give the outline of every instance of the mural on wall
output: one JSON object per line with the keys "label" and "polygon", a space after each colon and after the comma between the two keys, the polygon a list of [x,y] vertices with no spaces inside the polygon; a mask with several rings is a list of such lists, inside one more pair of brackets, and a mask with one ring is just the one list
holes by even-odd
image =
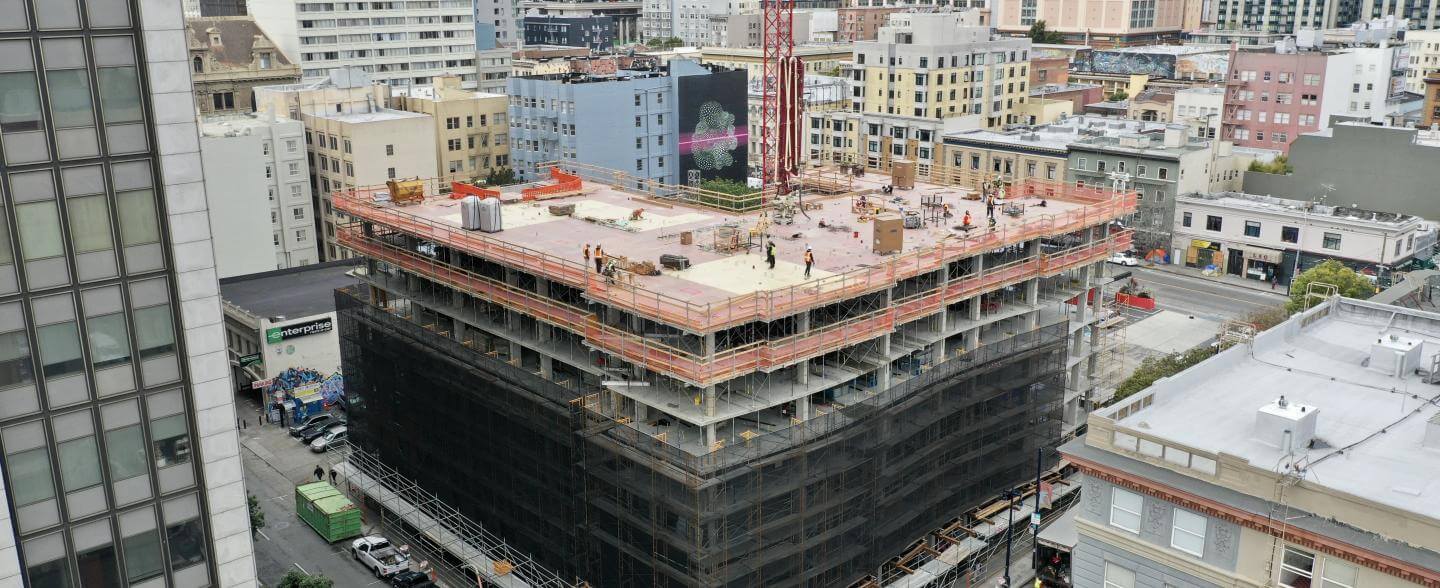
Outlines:
{"label": "mural on wall", "polygon": [[1165,53],[1149,53],[1130,51],[1111,51],[1101,50],[1076,55],[1073,67],[1076,71],[1129,75],[1144,74],[1155,78],[1176,79],[1222,79],[1228,67],[1228,54],[1223,52],[1180,55]]}
{"label": "mural on wall", "polygon": [[343,399],[343,376],[337,372],[327,377],[313,369],[292,367],[272,378],[265,392],[271,397],[279,397],[288,396],[303,400],[317,394],[322,398],[325,406],[333,405]]}
{"label": "mural on wall", "polygon": [[678,84],[679,102],[679,149],[682,178],[692,171],[697,172],[701,180],[722,178],[744,183],[748,173],[748,144],[747,73],[743,70],[680,77]]}

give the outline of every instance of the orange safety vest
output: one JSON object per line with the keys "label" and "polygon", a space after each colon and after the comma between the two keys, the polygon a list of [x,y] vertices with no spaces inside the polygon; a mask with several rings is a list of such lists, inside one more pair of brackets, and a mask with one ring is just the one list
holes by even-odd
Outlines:
{"label": "orange safety vest", "polygon": [[807,250],[805,253],[804,258],[805,263],[809,264],[813,264],[814,259],[813,258],[813,253]]}

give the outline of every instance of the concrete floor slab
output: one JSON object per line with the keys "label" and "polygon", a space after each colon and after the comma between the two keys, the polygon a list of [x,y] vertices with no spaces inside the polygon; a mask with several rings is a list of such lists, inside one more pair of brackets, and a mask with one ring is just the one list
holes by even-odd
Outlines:
{"label": "concrete floor slab", "polygon": [[777,260],[775,269],[769,269],[764,256],[759,254],[746,254],[721,258],[695,265],[686,270],[671,273],[671,275],[688,281],[738,294],[778,289],[801,284],[809,281],[827,277],[834,274],[814,267],[810,278],[804,277],[804,264],[785,260]]}
{"label": "concrete floor slab", "polygon": [[1163,354],[1183,352],[1203,343],[1217,335],[1219,328],[1219,322],[1212,320],[1192,317],[1182,313],[1167,310],[1163,310],[1151,316],[1126,327],[1125,339],[1128,344]]}

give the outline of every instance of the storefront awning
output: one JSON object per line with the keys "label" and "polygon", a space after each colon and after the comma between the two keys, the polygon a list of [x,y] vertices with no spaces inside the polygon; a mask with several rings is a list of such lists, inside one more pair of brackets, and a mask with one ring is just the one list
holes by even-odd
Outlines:
{"label": "storefront awning", "polygon": [[1068,552],[1073,549],[1078,539],[1075,517],[1079,509],[1079,505],[1074,505],[1040,531],[1038,538],[1041,544]]}
{"label": "storefront awning", "polygon": [[1243,250],[1243,255],[1246,259],[1264,262],[1274,264],[1280,264],[1283,258],[1283,252],[1278,250],[1258,247],[1251,245],[1246,245]]}
{"label": "storefront awning", "polygon": [[1212,248],[1212,242],[1205,240],[1191,240],[1191,247],[1202,249],[1208,249]]}

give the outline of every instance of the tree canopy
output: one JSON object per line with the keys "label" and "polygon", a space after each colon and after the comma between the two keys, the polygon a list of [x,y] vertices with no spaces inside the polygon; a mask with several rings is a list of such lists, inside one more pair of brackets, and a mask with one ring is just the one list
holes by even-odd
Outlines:
{"label": "tree canopy", "polygon": [[1327,260],[1303,272],[1293,280],[1290,289],[1291,300],[1287,304],[1287,309],[1291,312],[1297,312],[1304,309],[1306,293],[1310,284],[1319,283],[1334,285],[1338,290],[1339,295],[1350,298],[1363,299],[1371,297],[1375,292],[1375,286],[1370,280],[1336,260]]}
{"label": "tree canopy", "polygon": [[1042,20],[1037,20],[1031,27],[1028,34],[1033,43],[1054,44],[1064,44],[1064,37],[1061,33],[1048,30],[1046,21]]}
{"label": "tree canopy", "polygon": [[1263,163],[1257,160],[1251,162],[1248,171],[1251,171],[1274,174],[1288,174],[1293,173],[1294,167],[1290,164],[1286,155],[1279,155],[1275,159],[1268,163]]}
{"label": "tree canopy", "polygon": [[484,179],[484,184],[490,186],[503,186],[518,183],[518,179],[513,169],[506,167],[499,167],[491,170]]}
{"label": "tree canopy", "polygon": [[279,582],[276,588],[333,588],[334,581],[322,575],[311,575],[305,574],[296,570],[290,570]]}

